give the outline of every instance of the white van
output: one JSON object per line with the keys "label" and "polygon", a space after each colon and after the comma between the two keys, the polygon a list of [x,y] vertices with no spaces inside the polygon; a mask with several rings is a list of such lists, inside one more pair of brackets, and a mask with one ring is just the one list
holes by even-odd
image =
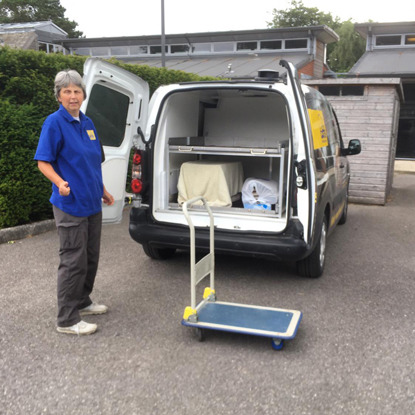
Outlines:
{"label": "white van", "polygon": [[[300,84],[295,67],[286,61],[280,61],[283,78],[274,71],[262,71],[257,79],[174,84],[158,88],[149,103],[149,87],[143,80],[118,67],[96,59],[88,59],[84,69],[88,97],[83,109],[93,120],[105,149],[106,159],[103,170],[106,187],[116,198],[115,206],[104,208],[104,222],[120,221],[123,210],[128,161],[132,143],[136,149],[133,160],[132,187],[135,194],[130,215],[129,231],[133,239],[142,245],[145,253],[153,259],[165,259],[173,255],[177,249],[187,249],[189,245],[189,230],[181,207],[183,202],[195,196],[204,196],[213,211],[215,219],[215,248],[217,252],[297,262],[299,274],[310,277],[320,277],[324,268],[327,237],[337,224],[346,222],[350,173],[346,156],[360,153],[360,140],[353,140],[344,148],[336,116],[327,100],[316,90]],[[199,250],[208,249],[208,230],[209,220],[206,211],[194,205],[192,216],[195,226],[199,228],[196,245]]]}

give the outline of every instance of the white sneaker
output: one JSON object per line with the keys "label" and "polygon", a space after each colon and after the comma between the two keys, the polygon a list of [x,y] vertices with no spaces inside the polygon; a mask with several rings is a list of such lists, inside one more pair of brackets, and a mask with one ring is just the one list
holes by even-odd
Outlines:
{"label": "white sneaker", "polygon": [[81,320],[80,322],[72,326],[68,327],[57,327],[57,331],[61,333],[72,334],[82,335],[86,335],[94,333],[97,329],[97,325],[95,324],[91,324]]}
{"label": "white sneaker", "polygon": [[107,312],[108,311],[108,307],[104,305],[93,303],[88,306],[84,308],[79,310],[79,312],[81,316],[88,315],[94,315],[103,314]]}

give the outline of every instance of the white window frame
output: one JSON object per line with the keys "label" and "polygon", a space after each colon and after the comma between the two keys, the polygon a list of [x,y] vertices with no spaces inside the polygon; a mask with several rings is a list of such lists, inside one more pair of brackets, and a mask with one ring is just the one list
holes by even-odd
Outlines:
{"label": "white window frame", "polygon": [[[415,47],[415,43],[413,44],[405,44],[405,40],[407,36],[413,36],[415,39],[415,33],[397,33],[395,34],[382,34],[374,35],[373,46],[374,49],[385,49],[398,48],[396,47],[403,48],[408,48]],[[377,45],[377,38],[386,37],[397,37],[399,36],[400,38],[400,42],[399,44],[389,45]]]}

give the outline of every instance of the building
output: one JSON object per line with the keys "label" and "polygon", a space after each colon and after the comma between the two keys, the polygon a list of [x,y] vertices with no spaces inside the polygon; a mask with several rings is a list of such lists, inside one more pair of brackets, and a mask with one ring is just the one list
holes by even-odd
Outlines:
{"label": "building", "polygon": [[[380,36],[380,30],[378,40],[368,39],[367,51],[346,78],[333,78],[325,62],[326,45],[338,40],[338,35],[326,26],[317,27],[272,29],[246,31],[166,35],[165,67],[209,76],[234,78],[255,77],[259,69],[274,69],[283,71],[278,62],[283,58],[294,63],[304,83],[315,87],[328,96],[337,112],[346,144],[350,139],[357,138],[361,140],[363,149],[362,154],[351,159],[350,201],[382,205],[386,203],[392,186],[396,155],[398,145],[398,157],[404,154],[399,150],[408,147],[403,138],[413,126],[405,122],[402,117],[408,114],[406,100],[412,68],[406,66],[397,73],[390,63],[403,51],[393,51],[392,40]],[[65,40],[60,43],[71,53],[107,58],[113,56],[126,62],[157,67],[162,66],[161,45],[161,36]],[[378,29],[392,30],[391,34],[402,33],[399,39],[405,44],[403,55],[410,50],[412,43],[410,35],[415,29],[402,24],[378,24]],[[383,57],[389,61],[386,66],[378,59],[367,70],[367,62],[373,61],[373,54],[381,51],[383,45],[388,54]],[[366,37],[365,24],[355,26],[362,36]],[[410,62],[412,54],[402,59]],[[376,72],[376,68],[383,68],[387,70]],[[415,76],[415,66],[411,75]],[[405,157],[411,156],[407,150]]]}
{"label": "building", "polygon": [[42,22],[14,23],[4,24],[0,24],[0,45],[7,45],[11,47],[22,49],[42,50],[48,53],[57,52],[63,52],[64,50],[62,46],[58,42],[67,38],[68,34],[66,32],[50,21],[44,21]]}
{"label": "building", "polygon": [[357,32],[366,39],[366,51],[344,78],[308,81],[307,83],[316,87],[329,98],[338,115],[345,141],[358,137],[362,142],[362,153],[350,160],[352,176],[350,187],[350,201],[375,204],[386,204],[392,186],[394,170],[415,171],[415,22],[404,23],[364,23],[355,25]]}
{"label": "building", "polygon": [[304,78],[322,78],[327,68],[325,62],[326,44],[338,41],[338,35],[332,30],[326,26],[314,26],[316,27],[252,30],[169,35],[165,35],[165,52],[162,56],[161,36],[148,36],[82,39],[64,39],[59,42],[70,54],[93,56],[104,58],[114,57],[122,61],[130,63],[148,65],[152,67],[161,67],[164,58],[166,68],[194,73],[203,76],[242,78],[250,78],[255,77],[260,69],[269,69],[282,70],[278,63],[282,59],[289,60],[294,63]]}
{"label": "building", "polygon": [[[204,76],[231,78],[254,78],[260,69],[273,69],[284,73],[278,62],[282,59],[290,61],[296,66],[303,82],[318,89],[329,98],[337,112],[346,145],[350,139],[357,138],[362,141],[362,153],[350,159],[351,167],[350,201],[382,205],[386,203],[392,185],[394,170],[402,160],[412,165],[411,170],[415,171],[415,22],[391,23],[364,23],[355,25],[357,32],[367,40],[366,51],[345,77],[337,78],[326,65],[326,46],[339,40],[338,34],[326,26],[165,35],[163,42],[160,35],[148,36],[68,39],[66,33],[49,21],[16,25],[0,25],[0,43],[13,44],[17,47],[36,49],[35,40],[39,49],[51,52],[108,58],[113,57],[125,62],[184,71]],[[165,48],[162,54],[162,42]]]}
{"label": "building", "polygon": [[363,78],[372,77],[391,77],[401,79],[403,92],[400,114],[397,140],[396,159],[401,160],[415,160],[415,22],[404,22],[400,23],[367,23],[355,25],[357,32],[366,39],[366,52],[353,67],[350,72],[351,76]]}

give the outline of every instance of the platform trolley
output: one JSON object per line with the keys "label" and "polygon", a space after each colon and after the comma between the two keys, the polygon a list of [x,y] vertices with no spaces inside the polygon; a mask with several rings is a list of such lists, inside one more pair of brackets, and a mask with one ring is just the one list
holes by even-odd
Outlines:
{"label": "platform trolley", "polygon": [[[205,339],[205,330],[216,330],[246,334],[271,338],[271,345],[276,350],[282,349],[284,340],[289,340],[295,338],[302,316],[300,311],[223,302],[216,301],[215,282],[214,225],[214,218],[211,210],[206,201],[203,197],[196,197],[187,201],[183,205],[183,211],[190,229],[190,263],[191,305],[185,308],[182,325],[195,328],[200,341]],[[208,254],[196,263],[196,252],[195,229],[188,209],[198,201],[202,202],[210,217],[209,232],[210,245]],[[208,275],[210,275],[210,286],[205,288],[202,301],[196,305],[196,286]],[[193,214],[201,211],[194,209]]]}

